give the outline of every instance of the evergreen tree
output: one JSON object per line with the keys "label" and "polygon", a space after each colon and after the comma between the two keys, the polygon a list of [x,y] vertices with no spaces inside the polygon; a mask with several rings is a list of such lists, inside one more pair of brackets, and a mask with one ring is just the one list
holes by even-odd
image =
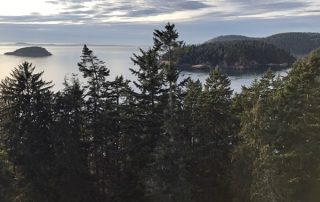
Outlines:
{"label": "evergreen tree", "polygon": [[12,71],[11,76],[2,81],[0,85],[0,96],[3,104],[1,107],[1,127],[5,150],[8,155],[8,160],[14,164],[15,168],[15,175],[22,175],[20,184],[24,189],[24,201],[55,201],[55,194],[53,186],[52,172],[54,167],[53,162],[54,162],[53,139],[50,129],[52,126],[52,114],[51,105],[52,101],[51,82],[47,82],[42,79],[43,72],[39,73],[34,73],[34,68],[31,63],[25,62]]}
{"label": "evergreen tree", "polygon": [[12,171],[12,166],[8,161],[4,152],[0,150],[0,201],[7,202],[11,202],[15,200],[15,197],[20,195],[16,186],[17,178]]}
{"label": "evergreen tree", "polygon": [[177,86],[177,81],[179,76],[179,72],[177,68],[174,63],[175,59],[173,53],[174,50],[179,48],[182,47],[183,43],[182,41],[178,41],[179,34],[178,33],[175,29],[175,25],[169,23],[165,26],[165,30],[155,30],[153,34],[154,35],[153,40],[154,38],[154,46],[158,49],[161,54],[160,55],[160,59],[163,60],[164,64],[164,68],[165,78],[169,86],[169,98],[168,102],[169,108],[169,113],[173,113],[174,104],[175,100],[174,96],[176,96],[178,85]]}
{"label": "evergreen tree", "polygon": [[[317,119],[319,98],[318,92],[319,80],[319,56],[316,51],[310,57],[295,64],[291,72],[282,81],[276,80],[270,85],[264,85],[265,87],[255,104],[246,113],[250,114],[242,119],[242,123],[241,134],[242,142],[237,148],[237,154],[241,153],[241,159],[237,161],[244,162],[244,164],[248,169],[242,180],[247,176],[251,176],[246,183],[247,197],[252,201],[291,201],[295,202],[306,201],[310,202],[317,201],[320,196],[316,190],[319,188],[318,177],[318,161],[316,156],[320,152],[318,149],[318,133],[319,119]],[[250,151],[251,155],[243,155],[244,151]],[[261,84],[267,82],[261,79]],[[243,158],[247,156],[251,158]]]}
{"label": "evergreen tree", "polygon": [[130,147],[132,158],[135,162],[132,168],[138,172],[139,184],[143,186],[150,186],[150,175],[154,171],[150,170],[149,165],[153,163],[152,153],[159,139],[161,132],[161,128],[163,120],[163,102],[166,91],[164,88],[165,84],[163,66],[159,61],[158,48],[154,47],[146,51],[140,50],[141,55],[134,54],[132,60],[140,69],[130,69],[133,75],[137,76],[137,81],[133,82],[138,90],[137,92],[133,92],[133,102],[131,102],[132,109],[131,122],[135,123],[134,130],[131,130]]}
{"label": "evergreen tree", "polygon": [[109,75],[110,72],[103,61],[99,60],[88,47],[84,45],[81,58],[81,62],[78,63],[79,69],[83,76],[87,80],[87,84],[85,87],[86,112],[85,116],[86,122],[85,126],[86,134],[86,139],[88,142],[88,154],[90,159],[89,168],[95,178],[97,186],[102,197],[105,198],[111,197],[110,189],[108,181],[109,176],[113,166],[109,164],[110,160],[109,155],[109,145],[111,145],[110,138],[112,138],[110,132],[112,124],[111,121],[107,115],[107,105],[108,90],[110,87],[110,83],[106,79]]}
{"label": "evergreen tree", "polygon": [[174,28],[175,26],[168,23],[165,27],[165,30],[154,30],[154,43],[153,50],[156,54],[153,60],[156,62],[162,73],[161,95],[160,110],[161,119],[155,119],[158,120],[157,138],[154,142],[152,153],[152,163],[149,167],[150,171],[148,177],[147,183],[150,194],[151,200],[158,201],[168,201],[177,200],[178,198],[182,199],[186,191],[182,189],[178,189],[183,185],[182,180],[177,180],[184,167],[183,163],[182,150],[179,143],[182,135],[181,131],[182,105],[182,87],[184,83],[178,86],[177,81],[179,74],[173,62],[173,58],[171,58],[173,49],[181,46],[182,42],[177,41],[178,34]]}
{"label": "evergreen tree", "polygon": [[105,120],[107,120],[106,125],[109,134],[107,147],[109,156],[109,173],[108,178],[110,184],[108,188],[111,194],[110,199],[112,201],[129,201],[140,200],[143,196],[137,180],[137,173],[141,170],[135,170],[136,167],[132,166],[132,162],[133,164],[137,163],[132,161],[131,153],[133,153],[132,149],[137,149],[130,146],[132,146],[130,142],[131,138],[135,133],[130,129],[136,125],[133,124],[130,109],[132,90],[129,86],[129,81],[124,79],[123,76],[117,76],[114,81],[111,81],[106,96],[107,100],[106,105],[106,110],[104,114]]}
{"label": "evergreen tree", "polygon": [[236,120],[234,116],[231,112],[231,99],[232,91],[230,88],[230,81],[227,76],[223,75],[219,69],[215,69],[210,74],[199,97],[197,104],[198,109],[195,115],[196,129],[196,134],[194,138],[193,149],[193,156],[190,169],[193,173],[192,178],[192,193],[194,201],[231,201],[230,184],[230,176],[231,172],[230,168],[231,162],[231,154],[234,142],[234,133],[236,125]]}
{"label": "evergreen tree", "polygon": [[58,201],[75,202],[82,201],[97,201],[92,177],[90,176],[87,159],[88,156],[87,151],[86,140],[84,134],[84,105],[85,107],[84,93],[78,80],[72,77],[71,84],[67,79],[64,83],[65,87],[63,91],[56,94],[54,112],[55,121],[53,131],[55,134],[55,145],[54,143],[56,162],[55,171],[56,179],[55,186],[57,190]]}
{"label": "evergreen tree", "polygon": [[[198,79],[197,81],[189,80],[186,85],[186,91],[183,106],[183,124],[184,132],[183,130],[184,138],[184,144],[186,147],[187,152],[188,150],[189,156],[194,151],[195,141],[197,137],[197,117],[199,114],[199,109],[200,111],[199,104],[199,99],[202,93],[203,87],[200,81]],[[190,156],[189,159],[187,160],[190,160]]]}
{"label": "evergreen tree", "polygon": [[[257,151],[260,147],[256,138],[259,134],[258,129],[265,127],[261,125],[262,126],[257,127],[253,126],[254,122],[252,120],[256,115],[257,106],[263,103],[262,100],[272,93],[277,85],[279,81],[278,79],[274,80],[275,76],[271,71],[267,71],[259,80],[255,80],[251,86],[247,88],[245,86],[242,90],[241,94],[235,96],[234,101],[235,111],[238,117],[241,121],[241,129],[238,136],[239,142],[233,153],[233,174],[232,187],[234,195],[236,201],[251,201],[250,191],[252,186],[253,179],[254,161],[258,156],[259,151]],[[268,151],[268,147],[263,148],[264,154]],[[246,132],[243,131],[250,131],[250,135]]]}

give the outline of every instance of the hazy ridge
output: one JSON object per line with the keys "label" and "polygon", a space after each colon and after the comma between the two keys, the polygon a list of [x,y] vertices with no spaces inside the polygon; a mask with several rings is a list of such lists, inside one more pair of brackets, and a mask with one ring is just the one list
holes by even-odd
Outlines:
{"label": "hazy ridge", "polygon": [[205,42],[206,43],[211,43],[227,41],[233,41],[254,40],[263,41],[274,45],[280,48],[284,49],[288,51],[292,54],[296,56],[302,56],[306,55],[311,52],[311,51],[320,47],[320,33],[304,32],[289,32],[285,33],[282,33],[276,34],[266,37],[251,37],[239,35],[225,35],[216,37]]}

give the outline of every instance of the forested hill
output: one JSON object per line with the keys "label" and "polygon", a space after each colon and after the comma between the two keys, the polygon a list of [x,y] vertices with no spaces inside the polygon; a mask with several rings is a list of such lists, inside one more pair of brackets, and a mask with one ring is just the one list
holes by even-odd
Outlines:
{"label": "forested hill", "polygon": [[221,35],[223,36],[219,36],[208,41],[206,43],[222,42],[229,41],[244,40],[254,40],[255,38],[239,35]]}
{"label": "forested hill", "polygon": [[183,70],[209,70],[218,66],[225,72],[230,73],[238,73],[246,71],[264,71],[270,67],[279,68],[286,68],[295,61],[295,58],[286,51],[275,46],[261,41],[249,40],[244,41],[230,41],[211,43],[207,43],[199,45],[192,45],[184,47],[175,51],[175,56],[178,67]]}
{"label": "forested hill", "polygon": [[266,41],[264,42],[270,43],[280,48],[282,48],[288,51],[292,54],[296,56],[302,56],[306,55],[311,52],[311,51],[320,47],[320,33],[314,33],[294,32],[290,32],[288,33],[282,33],[263,38],[257,38],[238,35],[230,35],[220,36],[212,39],[206,42],[207,43],[212,43],[224,41],[253,40]]}
{"label": "forested hill", "polygon": [[306,55],[310,53],[311,51],[320,47],[320,33],[281,33],[283,34],[278,34],[262,39],[267,42],[275,45],[280,48],[282,48],[290,52],[295,55],[299,56],[302,55]]}

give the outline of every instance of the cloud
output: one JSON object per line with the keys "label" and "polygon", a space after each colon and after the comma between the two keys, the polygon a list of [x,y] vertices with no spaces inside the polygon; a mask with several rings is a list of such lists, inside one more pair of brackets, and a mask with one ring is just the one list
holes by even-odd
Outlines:
{"label": "cloud", "polygon": [[[262,19],[277,18],[300,16],[313,16],[320,15],[320,3],[316,0],[271,0],[267,1],[247,0],[154,0],[138,0],[134,1],[130,0],[46,0],[45,2],[48,7],[57,9],[50,14],[40,13],[35,10],[27,15],[6,15],[0,16],[0,23],[24,24],[75,24],[94,24],[127,23],[148,23],[172,21],[177,22],[195,21],[200,19],[208,21],[234,20],[240,18]],[[35,0],[28,0],[31,4]]]}
{"label": "cloud", "polygon": [[[0,25],[1,38],[1,42],[17,42],[58,43],[77,43],[100,44],[118,44],[145,45],[152,44],[152,31],[155,29],[162,29],[165,23],[139,24],[131,23],[133,24],[124,24],[100,25],[91,24],[79,25],[72,24],[64,25],[59,24],[49,25],[42,25],[34,24],[30,25],[20,24],[16,25],[10,24],[4,24]],[[235,34],[246,35],[256,37],[262,37],[281,32],[320,32],[320,27],[316,25],[319,20],[319,16],[307,16],[305,17],[299,17],[276,19],[245,19],[241,18],[236,20],[224,21],[218,21],[214,23],[208,22],[202,20],[176,23],[176,27],[180,36],[179,38],[189,44],[196,44],[201,43],[219,35]]]}
{"label": "cloud", "polygon": [[[197,16],[203,14],[203,9],[207,9],[212,6],[206,2],[195,0],[178,0],[164,1],[162,2],[158,0],[140,0],[136,1],[126,0],[108,0],[110,1],[102,0],[47,0],[45,2],[48,7],[53,6],[57,8],[57,13],[53,15],[52,14],[48,15],[45,13],[38,13],[32,12],[27,15],[4,15],[0,16],[0,23],[14,23],[19,24],[23,23],[30,24],[38,23],[43,24],[47,23],[50,24],[66,24],[73,23],[84,24],[97,23],[95,24],[108,23],[143,22],[158,22],[164,20],[169,20],[173,21],[182,19],[185,20],[190,17],[190,15],[184,15],[187,17],[183,17],[181,12],[187,13],[188,12],[192,13],[192,16]],[[31,2],[36,0],[30,0]]]}
{"label": "cloud", "polygon": [[[232,4],[234,8],[233,14],[229,16],[252,18],[265,18],[263,19],[272,18],[280,18],[289,16],[294,17],[302,13],[308,16],[309,11],[316,8],[320,8],[320,3],[316,0],[276,0],[263,1],[249,0],[225,0],[224,2],[228,4]],[[320,15],[320,11],[318,14]],[[236,14],[238,15],[233,15]]]}
{"label": "cloud", "polygon": [[145,8],[141,7],[138,9],[131,9],[127,14],[128,17],[138,17],[153,16],[161,14],[165,14],[172,13],[179,11],[190,11],[199,10],[204,8],[208,8],[212,7],[208,5],[201,2],[195,1],[167,1],[167,2],[163,4],[159,3],[159,1],[150,1],[148,7]]}

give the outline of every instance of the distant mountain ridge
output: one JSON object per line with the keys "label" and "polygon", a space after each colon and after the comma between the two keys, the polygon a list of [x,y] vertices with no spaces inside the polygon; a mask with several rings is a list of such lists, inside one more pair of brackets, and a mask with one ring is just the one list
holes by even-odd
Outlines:
{"label": "distant mountain ridge", "polygon": [[219,36],[210,40],[209,40],[204,43],[211,43],[227,41],[235,41],[254,40],[263,41],[274,45],[280,48],[284,49],[288,51],[295,56],[303,56],[309,54],[311,51],[316,49],[320,47],[320,33],[304,32],[290,32],[286,33],[281,33],[273,35],[266,37],[259,38],[257,37],[251,37],[240,35],[227,35]]}

